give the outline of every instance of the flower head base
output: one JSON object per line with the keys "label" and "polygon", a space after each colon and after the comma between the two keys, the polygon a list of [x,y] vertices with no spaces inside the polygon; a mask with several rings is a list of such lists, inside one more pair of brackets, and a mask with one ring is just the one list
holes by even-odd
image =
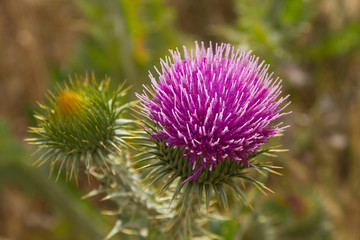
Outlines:
{"label": "flower head base", "polygon": [[80,164],[84,164],[88,172],[92,169],[99,170],[104,170],[108,168],[108,162],[111,156],[120,157],[126,143],[122,138],[125,136],[131,136],[132,134],[127,126],[133,120],[123,119],[121,116],[127,108],[131,106],[133,103],[122,104],[121,98],[127,93],[121,86],[116,91],[111,91],[109,87],[109,78],[99,84],[95,80],[94,74],[91,79],[86,74],[84,77],[76,77],[75,81],[70,80],[68,85],[63,88],[59,86],[56,94],[50,93],[47,104],[40,104],[43,111],[34,115],[38,121],[38,126],[30,128],[30,132],[34,134],[34,138],[27,139],[30,143],[38,145],[41,155],[37,162],[40,165],[46,162],[51,162],[52,171],[56,163],[60,163],[58,176],[64,167],[67,172],[67,177],[77,173]]}
{"label": "flower head base", "polygon": [[142,95],[136,95],[142,100],[143,114],[156,126],[148,130],[153,138],[162,141],[168,146],[184,149],[182,156],[187,157],[192,170],[185,180],[192,180],[201,179],[203,173],[215,173],[220,166],[224,165],[228,166],[235,162],[246,167],[250,165],[252,156],[257,155],[260,147],[272,137],[280,133],[285,127],[275,121],[288,113],[281,113],[287,105],[280,107],[286,98],[280,97],[281,92],[280,79],[272,80],[272,74],[267,73],[269,66],[259,62],[259,59],[247,52],[236,50],[228,44],[216,45],[214,53],[211,44],[209,48],[196,44],[196,50],[189,53],[184,46],[184,59],[178,51],[171,51],[172,59],[161,60],[162,69],[157,80],[150,72],[152,90],[147,88]]}

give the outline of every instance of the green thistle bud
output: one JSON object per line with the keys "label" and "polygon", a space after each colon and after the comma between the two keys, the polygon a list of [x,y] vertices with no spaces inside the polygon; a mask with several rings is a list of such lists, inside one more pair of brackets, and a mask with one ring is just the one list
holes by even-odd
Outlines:
{"label": "green thistle bud", "polygon": [[[107,78],[99,84],[96,83],[94,75],[89,79],[88,75],[80,77],[76,76],[74,81],[70,78],[70,82],[63,87],[58,87],[55,94],[49,93],[47,104],[39,104],[43,111],[34,115],[37,120],[37,127],[30,128],[29,132],[34,134],[35,137],[27,139],[31,144],[35,144],[39,147],[40,157],[34,164],[41,165],[49,161],[52,173],[56,164],[61,164],[57,176],[65,168],[67,176],[71,178],[73,174],[77,175],[80,164],[85,164],[88,174],[91,168],[102,171],[108,168],[110,159],[119,159],[123,148],[126,143],[122,138],[125,136],[131,136],[131,132],[127,126],[134,121],[121,118],[123,112],[134,103],[123,104],[122,99],[126,95],[126,90],[121,86],[117,89],[113,91],[109,89],[109,78]],[[111,158],[108,156],[114,156],[117,158]]]}

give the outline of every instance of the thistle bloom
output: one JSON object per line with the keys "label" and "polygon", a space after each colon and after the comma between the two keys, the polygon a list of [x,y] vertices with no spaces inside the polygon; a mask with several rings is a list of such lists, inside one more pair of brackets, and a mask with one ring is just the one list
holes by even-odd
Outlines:
{"label": "thistle bloom", "polygon": [[236,50],[229,44],[216,44],[214,53],[211,44],[207,49],[202,42],[200,47],[196,42],[196,50],[188,52],[184,46],[184,58],[178,50],[170,51],[172,59],[168,57],[161,61],[161,71],[156,70],[160,76],[156,79],[150,72],[151,88],[147,88],[142,95],[136,95],[142,100],[143,114],[153,121],[156,127],[150,131],[152,138],[164,141],[165,145],[184,149],[182,156],[189,157],[187,162],[191,167],[192,171],[186,180],[196,180],[204,170],[215,172],[217,167],[228,161],[242,162],[245,167],[252,163],[249,160],[250,156],[255,155],[261,145],[265,143],[272,137],[280,133],[286,126],[275,121],[288,113],[281,112],[288,104],[282,107],[280,106],[288,96],[284,97],[278,97],[281,93],[281,81],[277,78],[273,80],[273,73],[268,73],[269,65],[266,65],[249,52]]}

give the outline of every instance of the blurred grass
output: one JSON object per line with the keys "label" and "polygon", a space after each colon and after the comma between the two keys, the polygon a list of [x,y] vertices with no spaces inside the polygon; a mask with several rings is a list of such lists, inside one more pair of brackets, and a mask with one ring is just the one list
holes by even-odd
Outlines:
{"label": "blurred grass", "polygon": [[[1,225],[10,228],[9,231],[1,234],[11,234],[13,238],[30,239],[22,233],[26,231],[12,232],[11,229],[26,227],[26,224],[31,224],[31,216],[32,209],[21,209],[22,204],[28,205],[22,198],[33,198],[40,194],[48,204],[53,206],[55,210],[61,218],[57,225],[58,227],[66,222],[72,223],[67,228],[68,233],[80,230],[80,234],[76,233],[76,239],[101,239],[106,232],[102,217],[96,209],[88,202],[82,201],[79,193],[73,191],[61,181],[56,183],[48,177],[47,173],[38,168],[31,166],[32,160],[23,145],[12,136],[8,126],[5,122],[1,121],[0,124],[0,190],[3,198],[1,202],[5,205],[0,207],[0,212],[2,216]],[[18,220],[24,221],[23,223],[15,222],[11,222],[12,216],[5,216],[14,212],[19,215]],[[12,203],[11,193],[18,197],[20,203],[20,210],[17,205]],[[47,222],[43,222],[37,227],[46,229]],[[51,234],[53,239],[58,239],[58,236]],[[67,238],[73,238],[73,236],[66,234]],[[20,190],[24,194],[17,194]],[[58,229],[60,234],[64,230]],[[41,218],[40,213],[36,216]],[[8,192],[11,196],[6,196]],[[37,214],[33,214],[34,219]],[[51,223],[51,218],[47,220]],[[14,224],[15,226],[11,226],[8,224]]]}
{"label": "blurred grass", "polygon": [[[233,198],[234,217],[214,230],[228,239],[258,239],[255,233],[265,226],[269,232],[265,235],[270,239],[357,239],[360,234],[360,181],[358,177],[360,152],[360,83],[360,2],[355,0],[315,0],[311,1],[295,0],[228,0],[224,1],[206,0],[193,1],[159,0],[150,1],[140,0],[101,1],[89,0],[64,1],[4,0],[0,2],[0,117],[8,123],[1,123],[0,147],[0,224],[4,226],[14,225],[22,228],[22,235],[9,235],[12,230],[0,227],[0,237],[16,239],[98,239],[112,226],[99,215],[99,201],[95,205],[79,199],[80,194],[72,184],[54,183],[45,176],[46,169],[31,168],[30,150],[21,142],[26,134],[26,126],[33,122],[32,113],[36,106],[35,101],[43,99],[46,90],[74,73],[94,71],[99,79],[108,74],[115,84],[125,81],[132,87],[129,98],[134,98],[134,92],[140,91],[143,83],[148,84],[148,70],[153,71],[153,65],[159,66],[159,58],[169,54],[167,50],[184,44],[192,46],[194,40],[226,41],[242,48],[252,49],[254,53],[271,64],[271,70],[283,79],[284,92],[291,94],[292,103],[290,107],[294,113],[284,120],[292,126],[280,141],[290,152],[280,155],[276,163],[284,166],[283,177],[270,176],[267,185],[276,190],[276,194],[269,197],[257,196],[256,212],[250,214],[247,209],[237,208],[237,202]],[[49,226],[25,224],[23,216],[32,215],[50,217]],[[251,228],[246,228],[245,220],[236,218],[240,214],[247,215]],[[23,206],[19,212],[21,217],[15,217],[17,206]],[[87,184],[82,184],[82,193],[86,193]],[[306,227],[301,227],[301,215]]]}

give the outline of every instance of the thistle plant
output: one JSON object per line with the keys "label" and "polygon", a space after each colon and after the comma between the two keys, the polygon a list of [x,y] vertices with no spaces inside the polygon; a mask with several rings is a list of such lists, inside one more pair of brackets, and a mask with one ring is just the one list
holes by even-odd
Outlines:
{"label": "thistle plant", "polygon": [[260,189],[269,189],[262,183],[247,173],[251,168],[259,172],[276,172],[272,163],[258,161],[256,157],[264,153],[280,151],[270,147],[266,149],[262,147],[271,137],[278,136],[287,127],[277,120],[289,113],[283,111],[289,103],[285,102],[288,96],[280,98],[281,90],[281,81],[277,78],[273,81],[273,74],[268,73],[269,65],[266,65],[249,52],[236,50],[229,44],[216,44],[214,53],[211,44],[207,49],[202,42],[200,47],[196,42],[196,50],[188,52],[184,46],[184,58],[180,54],[179,50],[171,51],[171,56],[161,61],[161,71],[155,69],[159,75],[156,79],[150,72],[151,87],[146,87],[142,94],[137,94],[142,106],[141,113],[144,119],[143,125],[148,135],[149,142],[145,144],[152,156],[148,156],[139,161],[152,161],[143,168],[150,168],[149,176],[152,180],[151,185],[162,178],[164,182],[161,192],[166,191],[171,185],[176,185],[173,191],[173,200],[181,193],[179,200],[185,208],[188,203],[196,199],[202,204],[205,195],[206,209],[208,209],[213,192],[224,208],[228,210],[227,194],[225,189],[226,185],[232,188],[237,195],[244,201],[245,195],[238,184],[238,180],[250,182]]}
{"label": "thistle plant", "polygon": [[80,164],[84,164],[88,173],[92,167],[100,170],[109,169],[110,156],[119,157],[122,149],[126,144],[122,137],[131,135],[127,125],[133,122],[132,120],[121,118],[122,113],[134,103],[127,103],[123,104],[121,100],[126,95],[126,90],[121,85],[116,91],[110,91],[109,86],[109,79],[104,80],[99,85],[95,80],[94,74],[91,78],[87,75],[83,77],[75,76],[75,81],[70,78],[69,83],[62,87],[58,86],[56,93],[49,92],[48,100],[47,104],[41,103],[40,106],[43,111],[34,115],[38,122],[38,127],[31,127],[30,130],[36,137],[27,139],[31,144],[35,144],[39,146],[38,150],[41,154],[35,164],[40,165],[50,161],[51,173],[58,163],[58,176],[63,168],[65,169],[68,177],[77,176]]}
{"label": "thistle plant", "polygon": [[85,172],[97,179],[100,184],[98,188],[94,189],[85,196],[85,198],[101,194],[104,200],[111,200],[117,205],[117,209],[102,212],[105,214],[115,215],[117,220],[113,228],[104,239],[108,239],[117,234],[126,239],[132,236],[138,239],[156,239],[167,234],[174,237],[183,236],[182,229],[188,226],[183,226],[182,221],[175,222],[179,228],[169,232],[165,231],[168,221],[174,217],[174,211],[168,208],[166,201],[161,202],[154,200],[154,194],[143,188],[140,177],[131,166],[129,146],[128,140],[137,138],[135,128],[137,124],[135,120],[124,118],[125,112],[135,105],[135,102],[124,103],[123,99],[127,90],[121,86],[114,91],[110,89],[108,78],[98,84],[93,76],[84,75],[80,77],[76,76],[74,80],[70,78],[69,82],[63,87],[59,86],[54,94],[50,92],[46,103],[40,103],[42,111],[35,114],[38,123],[36,127],[32,127],[28,130],[35,136],[26,140],[38,146],[37,153],[39,157],[34,165],[40,166],[49,162],[51,174],[58,167],[57,179],[62,170],[66,170],[66,177],[70,178],[74,175],[77,181],[79,169],[85,165]]}
{"label": "thistle plant", "polygon": [[[258,172],[265,175],[269,172],[276,173],[276,167],[270,162],[261,161],[257,156],[280,151],[275,147],[263,147],[271,138],[280,135],[286,127],[279,119],[289,113],[283,111],[289,103],[287,97],[281,97],[281,80],[268,73],[269,67],[249,52],[237,50],[229,44],[216,44],[214,53],[211,45],[207,48],[196,43],[196,49],[188,52],[184,46],[184,58],[178,50],[171,52],[171,56],[161,61],[161,71],[157,70],[159,75],[156,79],[150,72],[151,86],[145,88],[142,94],[136,94],[140,101],[140,106],[134,102],[124,103],[124,97],[127,90],[123,86],[111,91],[108,78],[98,84],[94,78],[87,75],[70,79],[64,87],[58,87],[54,94],[50,92],[46,103],[40,104],[42,111],[35,114],[38,126],[29,128],[34,137],[26,140],[38,146],[39,158],[36,162],[38,166],[49,162],[51,172],[57,169],[57,178],[64,169],[68,178],[77,177],[80,166],[85,166],[85,172],[93,176],[100,182],[100,186],[89,193],[86,197],[94,196],[101,193],[117,204],[118,209],[107,213],[117,216],[117,221],[113,229],[105,239],[119,233],[125,236],[134,235],[136,239],[187,239],[191,237],[214,238],[203,225],[212,217],[213,199],[218,201],[229,212],[227,185],[236,193],[245,204],[246,195],[242,187],[249,183],[253,184],[262,191],[269,190],[252,172]],[[125,118],[125,112],[141,108],[137,120]],[[136,155],[131,155],[130,146],[136,151]],[[148,184],[149,188],[144,188],[143,182]]]}
{"label": "thistle plant", "polygon": [[[109,77],[97,84],[94,76],[85,75],[80,77],[76,76],[74,80],[70,78],[69,82],[64,87],[58,86],[55,93],[49,93],[48,102],[40,104],[42,111],[34,115],[38,122],[37,127],[31,127],[30,131],[35,137],[27,139],[30,143],[38,146],[39,159],[34,163],[39,166],[45,163],[50,163],[50,173],[58,168],[57,179],[64,168],[66,172],[66,177],[71,178],[74,174],[77,181],[79,168],[85,165],[85,172],[97,179],[100,184],[98,188],[91,191],[84,197],[89,197],[102,194],[103,199],[113,200],[119,208],[105,213],[118,216],[118,220],[106,239],[118,233],[135,233],[140,236],[141,229],[146,228],[148,223],[138,219],[147,219],[148,215],[145,201],[146,197],[137,184],[136,176],[129,166],[129,157],[128,144],[124,139],[133,135],[131,128],[135,125],[135,121],[124,117],[126,111],[135,104],[134,102],[124,103],[124,98],[127,91],[122,85],[113,91],[109,87],[110,82]],[[124,209],[132,209],[132,211],[124,211]]]}

